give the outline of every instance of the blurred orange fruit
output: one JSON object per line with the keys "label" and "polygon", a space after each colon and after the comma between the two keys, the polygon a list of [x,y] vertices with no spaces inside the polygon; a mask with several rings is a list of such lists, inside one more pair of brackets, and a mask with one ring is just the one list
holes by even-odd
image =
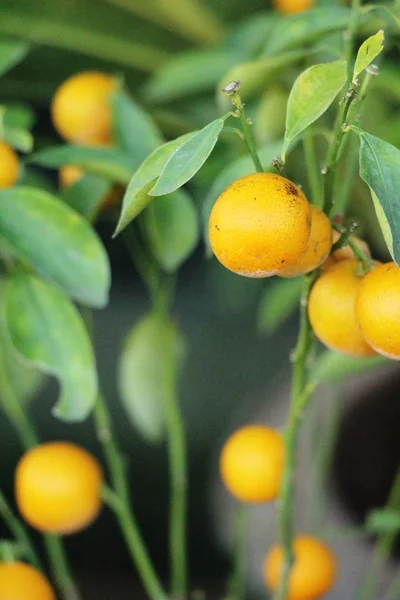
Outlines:
{"label": "blurred orange fruit", "polygon": [[0,600],[56,600],[56,596],[51,586],[46,578],[37,570],[28,564],[21,562],[5,562],[0,564]]}
{"label": "blurred orange fruit", "polygon": [[19,169],[20,162],[18,156],[15,151],[6,144],[0,141],[0,188],[5,188],[13,186],[16,182],[18,177]]}

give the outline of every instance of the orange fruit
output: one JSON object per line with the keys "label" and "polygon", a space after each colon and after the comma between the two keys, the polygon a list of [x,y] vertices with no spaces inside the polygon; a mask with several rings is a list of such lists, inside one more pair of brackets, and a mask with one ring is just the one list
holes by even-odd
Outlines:
{"label": "orange fruit", "polygon": [[277,11],[287,15],[303,12],[313,7],[315,0],[273,0],[274,7]]}
{"label": "orange fruit", "polygon": [[235,497],[244,502],[251,502],[255,503],[264,502],[275,499],[279,491],[284,463],[284,445],[282,437],[277,431],[268,427],[256,425],[252,425],[241,428],[231,435],[224,445],[220,457],[220,470],[222,479],[226,487]]}
{"label": "orange fruit", "polygon": [[391,359],[400,360],[400,268],[393,262],[378,265],[364,277],[359,288],[356,301],[356,317],[360,328],[364,337],[370,346],[377,352]]}
{"label": "orange fruit", "polygon": [[25,453],[17,465],[15,480],[15,489],[17,505],[22,515],[27,522],[38,530],[61,535],[76,532],[84,528],[94,520],[100,511],[101,505],[100,490],[103,477],[101,467],[93,456],[83,449],[73,444],[64,442],[48,442],[40,445]]}
{"label": "orange fruit", "polygon": [[[347,243],[344,247],[340,248],[331,254],[322,266],[323,270],[327,269],[335,263],[343,260],[347,260],[356,258],[353,251]],[[363,253],[369,257],[371,257],[370,249],[367,243],[363,240],[358,237],[353,235],[351,239],[360,249]],[[333,245],[337,242],[340,237],[340,235],[337,231],[333,230]]]}
{"label": "orange fruit", "polygon": [[0,600],[56,600],[56,595],[47,579],[37,570],[28,564],[21,562],[5,562],[0,564]]}
{"label": "orange fruit", "polygon": [[80,167],[73,165],[66,165],[61,167],[59,171],[59,184],[61,188],[66,188],[71,186],[78,181],[85,175],[84,170]]}
{"label": "orange fruit", "polygon": [[111,96],[116,88],[116,80],[111,76],[101,72],[89,71],[79,73],[69,78],[60,85],[53,98],[51,109],[53,124],[61,136],[71,142],[78,144],[106,144],[111,142],[112,133]]}
{"label": "orange fruit", "polygon": [[[316,600],[322,597],[331,590],[335,582],[337,567],[337,561],[329,546],[312,537],[302,535],[294,539],[294,547],[295,561],[289,577],[289,591],[286,600]],[[277,589],[283,564],[283,549],[279,546],[275,546],[268,552],[264,565],[264,579],[269,589],[273,591]]]}
{"label": "orange fruit", "polygon": [[326,214],[318,208],[312,205],[311,208],[311,230],[309,239],[305,251],[296,259],[294,263],[279,272],[279,276],[287,278],[294,277],[308,273],[316,269],[325,261],[328,256],[332,246],[332,234],[333,232],[330,221]]}
{"label": "orange fruit", "polygon": [[16,182],[18,177],[19,169],[19,160],[18,156],[15,151],[6,144],[0,141],[0,188],[5,188],[13,186]]}
{"label": "orange fruit", "polygon": [[367,343],[357,323],[355,313],[355,302],[362,278],[358,273],[359,264],[357,260],[346,260],[334,264],[321,275],[314,285],[309,296],[308,307],[309,318],[314,332],[321,342],[330,348],[347,355],[359,357],[374,355],[374,351]]}
{"label": "orange fruit", "polygon": [[213,207],[209,221],[209,238],[212,249],[219,261],[228,269],[238,274],[254,278],[258,278],[272,276],[293,262],[305,251],[310,234],[311,224],[311,208],[304,194],[295,184],[279,175],[268,173],[256,173],[241,178],[232,183],[219,197]]}

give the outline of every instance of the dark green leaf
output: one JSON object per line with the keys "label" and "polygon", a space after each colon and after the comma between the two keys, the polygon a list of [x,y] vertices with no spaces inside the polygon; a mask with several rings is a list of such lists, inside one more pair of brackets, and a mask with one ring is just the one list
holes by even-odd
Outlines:
{"label": "dark green leaf", "polygon": [[0,191],[0,234],[12,247],[20,259],[30,264],[39,274],[60,286],[73,298],[84,304],[95,307],[103,307],[107,303],[110,278],[108,258],[98,237],[86,220],[58,199],[45,191],[34,188],[18,186]]}
{"label": "dark green leaf", "polygon": [[183,341],[174,324],[170,321],[155,313],[150,313],[141,319],[129,333],[127,337],[119,360],[118,377],[118,385],[121,398],[131,422],[148,441],[154,442],[159,441],[162,436],[164,428],[164,407],[170,395],[174,393],[173,385],[183,353]]}
{"label": "dark green leaf", "polygon": [[197,245],[199,234],[199,227],[196,209],[190,196],[182,190],[177,191],[165,197],[155,198],[143,214],[143,221],[150,247],[159,264],[168,272],[174,272],[188,257]]}
{"label": "dark green leaf", "polygon": [[157,128],[149,116],[124,90],[121,90],[113,96],[113,109],[114,133],[119,146],[130,157],[132,169],[138,167],[143,160],[163,142],[162,138]]}
{"label": "dark green leaf", "polygon": [[39,152],[30,157],[30,162],[51,168],[59,168],[66,165],[74,165],[82,167],[86,171],[98,175],[122,184],[128,184],[133,171],[132,161],[128,155],[117,149],[112,148],[92,147],[82,147],[71,145],[65,145],[63,146],[55,146]]}
{"label": "dark green leaf", "polygon": [[29,50],[29,45],[21,40],[11,40],[2,39],[0,42],[0,75],[5,73],[25,58]]}
{"label": "dark green leaf", "polygon": [[361,130],[357,130],[361,139],[360,162],[360,175],[370,189],[376,212],[388,249],[396,263],[400,265],[400,180],[399,176],[400,168],[400,150],[384,141]]}
{"label": "dark green leaf", "polygon": [[202,166],[212,151],[217,141],[224,124],[224,120],[220,118],[210,123],[177,148],[167,162],[155,186],[151,189],[150,194],[153,196],[160,196],[168,194],[176,190],[182,186],[193,177]]}
{"label": "dark green leaf", "polygon": [[276,280],[267,286],[262,296],[258,311],[257,320],[258,331],[270,334],[276,331],[293,313],[299,305],[301,293],[302,283],[301,278],[294,278],[285,280]]}
{"label": "dark green leaf", "polygon": [[332,351],[326,350],[317,358],[312,375],[312,379],[318,382],[340,382],[344,377],[353,375],[389,364],[389,360],[381,356],[362,358],[355,358],[343,355]]}
{"label": "dark green leaf", "polygon": [[384,509],[376,509],[371,511],[368,515],[366,520],[365,527],[368,531],[374,534],[397,533],[400,531],[400,510],[386,508]]}
{"label": "dark green leaf", "polygon": [[355,81],[358,77],[373,61],[383,50],[384,34],[383,30],[380,30],[374,35],[369,38],[363,43],[359,49],[356,60],[353,73],[353,81]]}
{"label": "dark green leaf", "polygon": [[160,175],[170,157],[180,145],[195,135],[195,131],[180,137],[159,147],[145,160],[135,173],[131,179],[124,195],[122,208],[119,220],[114,236],[120,233],[149,203],[153,198],[147,193],[153,186],[156,180]]}
{"label": "dark green leaf", "polygon": [[96,175],[86,174],[74,184],[63,189],[60,194],[62,199],[73,209],[91,222],[112,189],[109,181]]}
{"label": "dark green leaf", "polygon": [[6,293],[6,321],[11,340],[14,346],[23,357],[42,372],[53,375],[61,382],[61,393],[53,412],[58,418],[68,421],[80,421],[86,418],[93,407],[97,396],[97,376],[94,355],[86,328],[77,310],[68,298],[60,291],[31,274],[19,272],[8,283]]}

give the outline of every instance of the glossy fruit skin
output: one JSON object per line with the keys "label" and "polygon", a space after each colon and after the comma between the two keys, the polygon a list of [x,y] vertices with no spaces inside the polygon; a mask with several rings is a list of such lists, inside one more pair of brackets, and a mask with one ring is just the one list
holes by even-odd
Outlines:
{"label": "glossy fruit skin", "polygon": [[60,535],[74,533],[88,526],[97,516],[101,507],[100,491],[103,475],[100,466],[95,458],[85,450],[73,444],[64,442],[48,442],[40,445],[25,453],[18,463],[15,478],[15,491],[17,504],[20,512],[26,521],[33,527],[43,532],[55,533]]}
{"label": "glossy fruit skin", "polygon": [[0,600],[56,600],[56,595],[46,578],[37,570],[28,564],[21,562],[5,562],[0,564]]}
{"label": "glossy fruit skin", "polygon": [[311,230],[309,239],[305,250],[296,260],[293,264],[279,272],[279,276],[287,278],[294,277],[308,273],[316,269],[325,261],[329,254],[332,246],[332,236],[333,232],[330,221],[325,213],[315,206],[311,206]]}
{"label": "glossy fruit skin", "polygon": [[[331,266],[335,263],[344,260],[348,260],[356,258],[353,251],[348,244],[341,248],[340,248],[331,254],[327,260],[322,264],[322,269],[325,270]],[[362,251],[366,256],[371,257],[370,249],[367,243],[363,240],[358,237],[353,235],[352,239],[354,242]],[[337,242],[340,237],[340,235],[337,231],[333,230],[333,245]]]}
{"label": "glossy fruit skin", "polygon": [[13,149],[6,144],[0,141],[0,189],[5,188],[12,187],[16,182],[18,177],[19,169],[19,160],[18,156]]}
{"label": "glossy fruit skin", "polygon": [[362,279],[358,274],[358,260],[345,260],[333,265],[321,275],[314,285],[311,291],[308,304],[308,313],[312,328],[319,340],[331,349],[350,356],[360,357],[371,356],[375,354],[374,350],[368,345],[356,321],[355,304],[357,295]]}
{"label": "glossy fruit skin", "polygon": [[275,9],[285,15],[289,15],[298,13],[303,12],[313,7],[315,3],[315,0],[273,0],[273,2]]}
{"label": "glossy fruit skin", "polygon": [[[310,536],[301,535],[294,539],[295,562],[290,574],[288,600],[316,600],[322,597],[331,590],[335,582],[337,568],[336,559],[329,546]],[[279,583],[279,579],[283,561],[283,552],[281,546],[275,546],[269,551],[264,564],[264,580],[270,590],[275,590]]]}
{"label": "glossy fruit skin", "polygon": [[66,188],[71,186],[78,181],[84,176],[84,170],[80,167],[73,165],[66,165],[61,167],[59,171],[59,182],[60,188]]}
{"label": "glossy fruit skin", "polygon": [[260,278],[274,275],[297,258],[306,249],[311,227],[311,208],[303,192],[293,183],[279,175],[268,173],[256,173],[241,178],[232,183],[219,197],[213,207],[209,221],[209,237],[211,246],[218,260],[228,269],[238,274],[252,278]]}
{"label": "glossy fruit skin", "polygon": [[266,502],[275,499],[279,491],[284,463],[284,445],[282,437],[276,430],[264,426],[252,425],[241,428],[231,435],[224,445],[220,457],[220,471],[223,482],[227,489],[238,499],[244,502],[253,503]]}
{"label": "glossy fruit skin", "polygon": [[104,73],[87,71],[79,73],[69,78],[61,84],[54,95],[51,108],[53,124],[63,138],[73,143],[90,145],[107,144],[111,142],[111,96],[116,87],[116,82],[114,78]]}
{"label": "glossy fruit skin", "polygon": [[356,317],[360,328],[366,340],[375,351],[391,359],[400,360],[400,269],[393,261],[377,266],[364,277],[359,288],[356,301]]}

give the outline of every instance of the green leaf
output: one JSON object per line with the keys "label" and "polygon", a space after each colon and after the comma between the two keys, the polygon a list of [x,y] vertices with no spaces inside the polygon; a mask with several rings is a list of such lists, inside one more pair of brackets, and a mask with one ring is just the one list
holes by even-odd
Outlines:
{"label": "green leaf", "polygon": [[192,132],[176,139],[161,146],[152,153],[142,164],[134,174],[130,181],[125,193],[123,200],[122,209],[115,233],[114,237],[120,233],[153,199],[148,193],[163,170],[167,162],[176,149],[180,146],[187,140],[194,136],[196,132]]}
{"label": "green leaf", "polygon": [[121,398],[131,422],[148,441],[155,442],[159,441],[163,434],[164,426],[164,407],[170,394],[175,392],[171,387],[176,376],[183,353],[183,341],[174,324],[169,320],[155,313],[150,313],[141,319],[129,333],[124,343],[118,366],[118,386]]}
{"label": "green leaf", "polygon": [[131,159],[131,164],[132,168],[137,168],[143,160],[163,142],[162,138],[157,128],[150,117],[124,90],[121,90],[113,96],[113,128],[115,136],[119,146]]}
{"label": "green leaf", "polygon": [[11,40],[2,39],[0,42],[0,75],[5,73],[25,58],[29,50],[29,46],[27,43],[20,40]]}
{"label": "green leaf", "polygon": [[267,286],[264,292],[258,309],[257,322],[257,327],[260,332],[270,334],[276,331],[293,313],[299,305],[301,293],[302,283],[301,278],[294,278],[282,281],[277,280]]}
{"label": "green leaf", "polygon": [[17,186],[9,189],[0,190],[0,234],[11,246],[21,260],[25,261],[41,275],[63,288],[69,296],[84,304],[99,308],[107,305],[110,280],[108,257],[98,237],[86,220],[58,199],[45,191],[34,188]]}
{"label": "green leaf", "polygon": [[97,378],[95,361],[90,339],[81,317],[71,301],[60,291],[33,275],[20,271],[8,283],[6,293],[6,323],[12,344],[24,358],[42,372],[53,375],[60,381],[61,387],[60,396],[53,412],[58,418],[68,421],[80,421],[86,418],[93,407],[97,396]]}
{"label": "green leaf", "polygon": [[153,254],[159,264],[168,272],[175,272],[193,251],[197,244],[199,237],[199,227],[196,209],[190,196],[182,190],[177,191],[165,197],[155,198],[143,214],[143,222],[149,244]]}
{"label": "green leaf", "polygon": [[8,105],[1,108],[4,110],[3,117],[3,123],[5,126],[27,130],[30,130],[35,123],[36,117],[34,112],[29,105],[22,103],[14,103],[12,104],[6,104]]}
{"label": "green leaf", "polygon": [[167,162],[156,184],[150,191],[150,195],[155,196],[160,196],[168,194],[176,190],[182,186],[194,176],[202,166],[214,148],[224,124],[224,120],[220,118],[213,121],[181,145],[178,148],[171,156]]}
{"label": "green leaf", "polygon": [[360,175],[364,182],[369,186],[380,226],[389,250],[395,262],[400,265],[400,180],[399,176],[400,168],[400,150],[388,143],[372,135],[357,129],[361,141],[360,158]]}
{"label": "green leaf", "polygon": [[389,360],[381,356],[362,358],[355,358],[346,356],[326,349],[317,359],[312,374],[312,380],[319,382],[339,382],[345,377],[354,375],[389,364]]}
{"label": "green leaf", "polygon": [[117,149],[112,148],[92,147],[83,147],[71,145],[65,145],[63,146],[55,146],[34,154],[30,157],[29,162],[52,168],[59,168],[66,165],[74,165],[82,167],[85,171],[98,175],[122,184],[128,184],[133,171],[132,162],[128,155]]}
{"label": "green leaf", "polygon": [[283,153],[284,155],[291,140],[292,140],[322,115],[326,111],[345,84],[347,75],[346,70],[346,62],[341,60],[312,66],[302,73],[296,80],[290,93],[287,107],[285,141]]}
{"label": "green leaf", "polygon": [[383,50],[384,35],[384,31],[380,30],[374,35],[370,37],[363,43],[359,49],[357,56],[353,73],[353,82],[357,79],[360,74],[364,71]]}
{"label": "green leaf", "polygon": [[373,510],[368,514],[365,525],[366,530],[371,533],[375,534],[398,533],[400,530],[400,511],[389,508],[377,509]]}
{"label": "green leaf", "polygon": [[111,185],[109,181],[96,175],[86,174],[74,184],[63,189],[60,193],[61,198],[74,210],[90,221],[92,221],[111,190]]}
{"label": "green leaf", "polygon": [[24,129],[16,127],[4,126],[0,136],[1,139],[10,146],[22,152],[31,152],[33,147],[34,142],[32,134],[28,131]]}
{"label": "green leaf", "polygon": [[311,45],[320,38],[331,32],[347,29],[350,18],[351,12],[348,8],[326,6],[283,18],[277,23],[268,37],[268,41],[265,48],[265,54],[268,55],[276,54],[285,50],[302,46],[304,44]]}

